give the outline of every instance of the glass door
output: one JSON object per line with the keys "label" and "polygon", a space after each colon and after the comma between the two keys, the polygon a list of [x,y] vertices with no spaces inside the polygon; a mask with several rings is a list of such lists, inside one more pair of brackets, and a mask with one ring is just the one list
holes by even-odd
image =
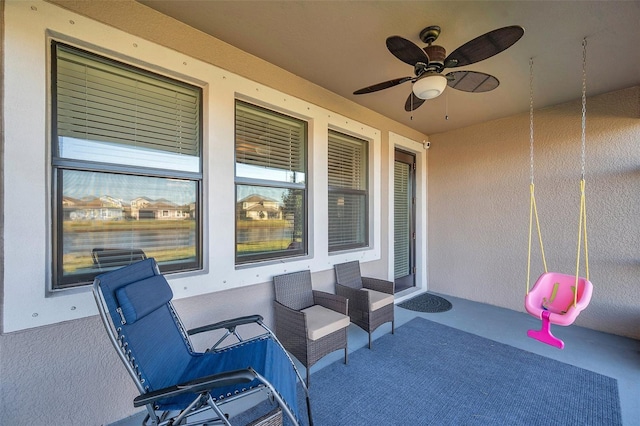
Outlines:
{"label": "glass door", "polygon": [[401,150],[396,149],[394,167],[394,271],[396,292],[415,286],[416,265],[415,252],[416,233],[415,212],[416,199],[415,186],[415,155]]}

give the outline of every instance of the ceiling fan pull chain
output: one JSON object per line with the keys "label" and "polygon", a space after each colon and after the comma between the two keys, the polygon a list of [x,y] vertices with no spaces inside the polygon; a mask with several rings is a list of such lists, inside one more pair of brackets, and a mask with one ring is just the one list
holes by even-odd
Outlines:
{"label": "ceiling fan pull chain", "polygon": [[445,120],[447,120],[449,119],[448,110],[448,91],[445,95]]}
{"label": "ceiling fan pull chain", "polygon": [[410,107],[411,113],[410,119],[412,122],[413,118],[413,110],[414,112],[413,103],[413,97],[411,93],[410,95],[411,109]]}

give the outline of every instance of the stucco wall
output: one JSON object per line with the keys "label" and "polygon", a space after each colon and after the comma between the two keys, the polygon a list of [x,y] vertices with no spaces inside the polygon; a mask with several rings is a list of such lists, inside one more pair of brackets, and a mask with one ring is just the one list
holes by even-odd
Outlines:
{"label": "stucco wall", "polygon": [[[372,246],[366,253],[349,253],[333,256],[332,261],[350,260],[349,256],[364,256],[363,272],[380,277],[389,276],[389,225],[389,155],[393,152],[391,139],[407,138],[398,143],[416,150],[426,181],[426,155],[420,143],[426,136],[301,79],[285,71],[192,29],[133,1],[83,2],[1,1],[3,6],[21,8],[22,22],[10,21],[3,28],[3,99],[6,95],[6,75],[29,91],[35,88],[41,93],[2,109],[3,119],[15,122],[29,115],[34,122],[27,130],[33,135],[24,141],[13,125],[11,136],[3,136],[3,152],[9,146],[12,157],[23,148],[34,151],[30,161],[23,167],[3,156],[3,203],[7,196],[7,182],[22,184],[22,190],[10,189],[13,204],[26,198],[38,202],[29,230],[23,216],[2,222],[3,250],[2,263],[11,269],[2,273],[2,295],[11,294],[11,303],[3,299],[2,318],[11,318],[11,325],[0,337],[0,424],[23,425],[45,424],[90,425],[107,424],[137,412],[131,404],[136,391],[106,338],[104,329],[95,315],[95,305],[88,289],[52,294],[47,293],[46,274],[49,263],[44,254],[49,243],[47,207],[48,185],[46,106],[46,32],[32,27],[53,24],[53,33],[115,51],[121,49],[108,46],[123,36],[125,55],[172,72],[177,62],[162,58],[180,58],[177,64],[197,71],[178,71],[200,81],[221,79],[208,86],[212,97],[206,107],[212,116],[205,150],[217,154],[205,160],[214,174],[234,163],[222,164],[226,154],[232,152],[234,144],[218,145],[233,139],[226,126],[214,121],[232,117],[234,93],[260,90],[266,102],[291,102],[296,109],[329,111],[322,120],[317,114],[311,138],[313,151],[322,145],[321,129],[340,117],[344,126],[353,126],[376,135],[376,191],[371,194],[373,205],[379,206],[372,214],[375,219]],[[273,291],[268,268],[257,273],[247,269],[233,271],[233,261],[224,267],[233,276],[222,284],[220,262],[223,243],[214,235],[229,231],[209,216],[205,224],[212,239],[207,251],[211,268],[200,275],[169,279],[177,299],[175,304],[187,326],[200,325],[243,314],[262,314],[271,325]],[[334,274],[326,253],[319,252],[327,219],[320,214],[323,196],[315,199],[313,219],[315,253],[309,260],[283,264],[277,268],[312,268],[315,288],[333,291]],[[217,178],[208,188],[217,194],[233,192],[233,182],[223,186]],[[323,191],[319,174],[315,179],[313,190]],[[165,56],[156,46],[168,47],[172,51]],[[315,158],[314,168],[319,171],[322,158]],[[6,171],[20,168],[20,175],[14,176]],[[64,13],[52,2],[61,4],[70,14]],[[12,28],[9,43],[4,28]],[[27,318],[18,321],[8,311]],[[36,317],[32,306],[43,308]],[[7,244],[6,235],[10,235],[15,244]],[[147,58],[135,57],[142,49]],[[231,79],[239,85],[225,87]],[[2,15],[3,21],[8,13],[5,8]],[[11,45],[11,55],[4,47]],[[189,295],[196,285],[200,289]],[[48,322],[37,323],[47,316]],[[21,266],[28,258],[29,266]]]}
{"label": "stucco wall", "polygon": [[[432,136],[429,163],[429,239],[430,255],[429,288],[434,291],[524,312],[529,214],[529,113]],[[577,325],[640,339],[640,293],[637,288],[640,277],[640,178],[640,87],[633,88],[588,98],[586,128],[586,187],[590,275],[595,288],[590,306],[577,318]],[[546,257],[549,270],[575,274],[579,205],[581,118],[580,100],[534,112],[535,191]],[[543,270],[537,238],[534,233],[531,286]]]}

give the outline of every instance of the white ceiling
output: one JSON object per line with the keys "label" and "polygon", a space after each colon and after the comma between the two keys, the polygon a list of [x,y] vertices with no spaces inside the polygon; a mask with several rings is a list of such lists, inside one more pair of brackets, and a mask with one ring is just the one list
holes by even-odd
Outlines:
{"label": "white ceiling", "polygon": [[[587,92],[590,96],[640,84],[640,1],[266,1],[138,0],[144,4],[342,96],[426,134],[433,134],[527,111],[529,107],[529,60],[534,59],[534,104],[536,109],[581,98],[583,39],[587,39]],[[411,90],[411,82],[377,92],[363,95],[352,95],[353,91],[383,81],[413,75],[412,67],[400,61],[386,49],[385,39],[397,34],[424,48],[418,33],[429,25],[439,25],[443,31],[435,43],[445,47],[448,53],[470,40],[493,29],[517,24],[525,28],[525,34],[516,44],[496,56],[468,66],[444,71],[471,70],[488,73],[498,78],[501,86],[487,93],[468,93],[449,88],[438,98],[427,101],[413,113],[404,111],[404,103]]]}

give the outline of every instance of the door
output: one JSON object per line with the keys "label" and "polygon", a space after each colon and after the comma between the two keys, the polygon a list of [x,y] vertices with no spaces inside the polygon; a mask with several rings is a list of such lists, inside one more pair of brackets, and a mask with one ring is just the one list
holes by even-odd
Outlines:
{"label": "door", "polygon": [[401,150],[396,149],[394,167],[394,271],[396,292],[415,286],[416,264],[415,254],[416,232],[416,220],[415,216],[416,202],[415,167],[415,155]]}

